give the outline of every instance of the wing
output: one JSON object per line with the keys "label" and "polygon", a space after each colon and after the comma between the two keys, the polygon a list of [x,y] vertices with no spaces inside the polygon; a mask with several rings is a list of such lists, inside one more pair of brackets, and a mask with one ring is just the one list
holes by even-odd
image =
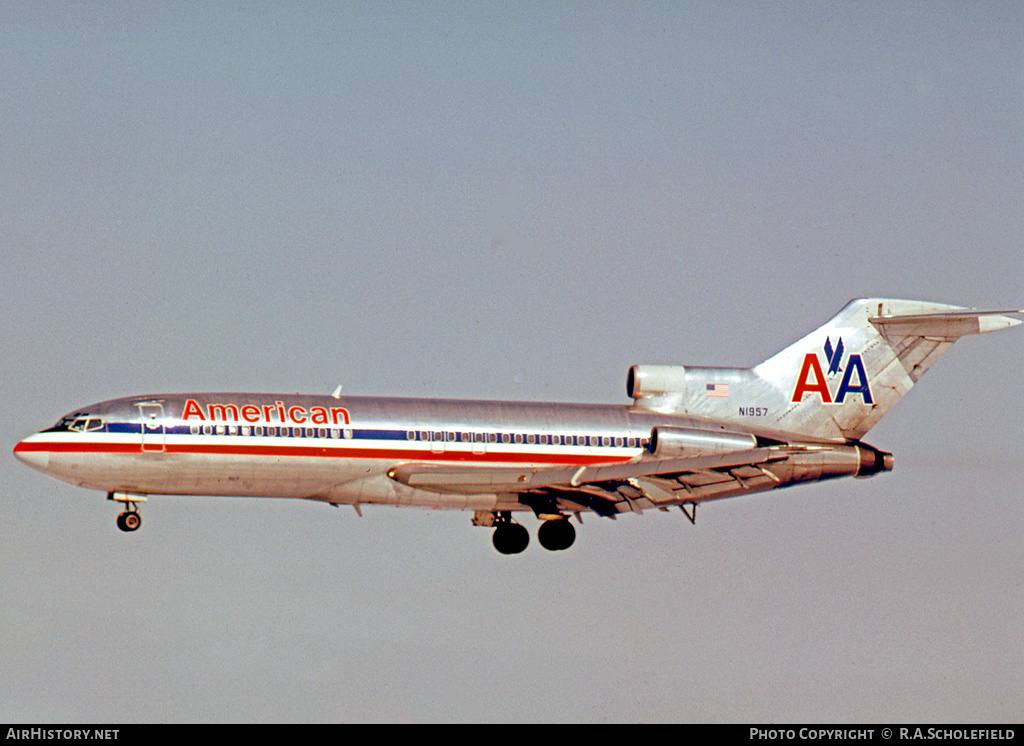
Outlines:
{"label": "wing", "polygon": [[468,494],[494,493],[515,495],[521,503],[539,514],[591,510],[602,516],[614,517],[617,513],[690,504],[773,488],[782,481],[768,466],[788,459],[795,449],[790,446],[753,449],[720,455],[686,458],[641,460],[624,464],[559,468],[475,468],[412,463],[396,466],[388,471],[389,477],[416,489],[438,492]]}

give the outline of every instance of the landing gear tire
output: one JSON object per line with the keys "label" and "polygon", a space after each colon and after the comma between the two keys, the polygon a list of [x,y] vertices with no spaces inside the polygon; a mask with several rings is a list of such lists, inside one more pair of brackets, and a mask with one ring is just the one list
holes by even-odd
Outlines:
{"label": "landing gear tire", "polygon": [[117,526],[121,531],[128,532],[136,531],[141,525],[141,517],[139,513],[133,510],[120,513],[116,521]]}
{"label": "landing gear tire", "polygon": [[519,524],[508,522],[500,525],[495,529],[492,540],[495,549],[501,554],[518,554],[525,550],[529,543],[529,533],[526,528]]}
{"label": "landing gear tire", "polygon": [[545,521],[538,530],[538,540],[543,547],[550,551],[559,551],[567,549],[574,543],[576,533],[574,528],[568,519],[554,519]]}

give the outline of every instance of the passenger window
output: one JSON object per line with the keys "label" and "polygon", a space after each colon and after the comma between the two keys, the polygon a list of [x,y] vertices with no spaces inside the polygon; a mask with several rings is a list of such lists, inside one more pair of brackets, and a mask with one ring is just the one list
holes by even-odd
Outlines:
{"label": "passenger window", "polygon": [[521,433],[516,433],[514,439],[516,444],[522,444],[523,442],[523,437]]}

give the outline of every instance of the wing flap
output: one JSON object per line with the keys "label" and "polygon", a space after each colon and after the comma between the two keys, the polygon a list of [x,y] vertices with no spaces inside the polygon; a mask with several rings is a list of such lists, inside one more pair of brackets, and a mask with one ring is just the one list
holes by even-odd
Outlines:
{"label": "wing flap", "polygon": [[762,448],[721,455],[685,458],[646,460],[603,466],[528,469],[511,467],[438,466],[420,463],[408,463],[393,467],[387,472],[390,478],[414,488],[431,491],[473,494],[496,492],[516,492],[547,489],[573,490],[589,485],[599,485],[610,483],[616,486],[643,477],[655,479],[666,478],[674,480],[676,475],[697,473],[718,474],[730,468],[762,464],[787,458],[787,454],[777,448]]}
{"label": "wing flap", "polygon": [[526,469],[519,467],[498,467],[446,466],[418,463],[403,464],[388,470],[389,477],[411,487],[429,491],[468,494],[494,493],[515,495],[520,503],[532,509],[539,515],[561,511],[574,512],[589,510],[601,516],[613,518],[619,513],[697,503],[771,488],[779,484],[780,478],[764,466],[771,463],[783,461],[800,448],[771,447],[713,456],[648,460],[606,466]]}

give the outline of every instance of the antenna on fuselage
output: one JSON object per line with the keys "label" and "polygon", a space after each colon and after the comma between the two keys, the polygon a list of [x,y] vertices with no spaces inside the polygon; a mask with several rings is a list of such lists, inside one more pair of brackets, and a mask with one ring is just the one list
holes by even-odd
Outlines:
{"label": "antenna on fuselage", "polygon": [[342,385],[338,385],[337,387],[332,394],[332,398],[339,399],[342,388]]}

